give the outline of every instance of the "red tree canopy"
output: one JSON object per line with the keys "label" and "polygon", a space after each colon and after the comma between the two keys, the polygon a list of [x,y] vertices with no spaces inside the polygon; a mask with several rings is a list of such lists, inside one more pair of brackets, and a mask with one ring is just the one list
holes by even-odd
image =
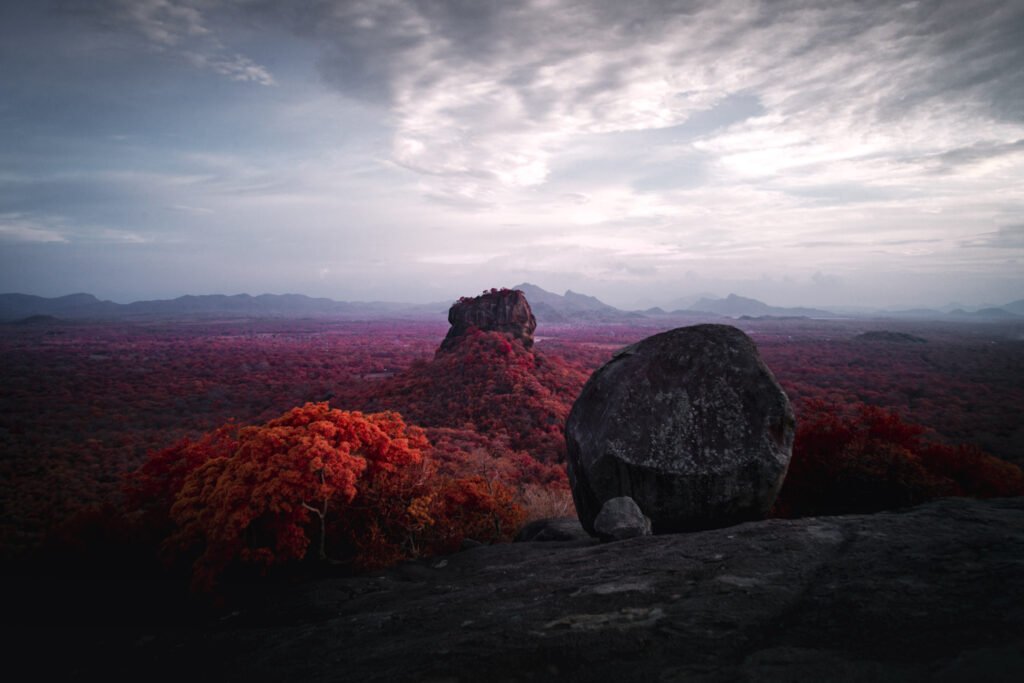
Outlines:
{"label": "red tree canopy", "polygon": [[511,539],[524,515],[511,489],[482,477],[455,478],[439,477],[436,465],[423,456],[430,446],[421,428],[407,425],[396,412],[368,414],[331,409],[327,403],[309,403],[261,426],[239,428],[231,423],[195,442],[186,441],[157,453],[133,476],[128,489],[138,508],[157,520],[162,509],[173,526],[163,548],[169,558],[189,553],[198,556],[193,565],[194,588],[208,591],[227,567],[242,562],[262,567],[305,558],[312,552],[311,536],[316,538],[320,558],[328,549],[357,569],[372,569],[414,557],[454,550],[468,536],[484,542]]}
{"label": "red tree canopy", "polygon": [[845,414],[841,407],[821,402],[809,402],[801,408],[791,463],[774,509],[776,517],[797,517],[825,514],[866,513],[912,505],[943,496],[994,497],[1024,495],[1024,472],[1014,465],[985,454],[975,447],[946,445],[925,438],[925,428],[904,421],[897,413],[874,406],[862,405]]}

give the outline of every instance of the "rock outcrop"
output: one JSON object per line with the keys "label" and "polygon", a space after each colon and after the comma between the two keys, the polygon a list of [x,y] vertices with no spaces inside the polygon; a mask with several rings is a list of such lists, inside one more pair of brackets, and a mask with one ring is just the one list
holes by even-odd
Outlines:
{"label": "rock outcrop", "polygon": [[507,334],[521,343],[526,349],[530,349],[534,344],[533,334],[536,327],[536,320],[523,293],[517,290],[492,290],[474,298],[464,297],[454,304],[449,310],[448,319],[451,326],[439,349],[443,351],[452,349],[474,328],[483,331],[496,331]]}
{"label": "rock outcrop", "polygon": [[788,399],[758,354],[755,345],[742,331],[728,325],[697,325],[657,334],[617,352],[613,359],[593,373],[574,405],[566,423],[567,469],[580,521],[588,532],[594,534],[594,520],[606,501],[621,496],[630,496],[652,523],[654,534],[713,528],[765,517],[780,488],[792,449],[795,421]]}
{"label": "rock outcrop", "polygon": [[332,681],[694,681],[700,683],[739,681],[1017,681],[1024,661],[1024,498],[986,501],[949,498],[899,512],[758,522],[689,534],[638,537],[606,545],[593,540],[495,545],[411,563],[368,575],[270,586],[253,584],[248,595],[233,595],[230,608],[209,618],[169,621],[127,581],[75,582],[64,590],[39,576],[4,581],[7,664],[43,680],[137,680],[141,670],[157,680]]}

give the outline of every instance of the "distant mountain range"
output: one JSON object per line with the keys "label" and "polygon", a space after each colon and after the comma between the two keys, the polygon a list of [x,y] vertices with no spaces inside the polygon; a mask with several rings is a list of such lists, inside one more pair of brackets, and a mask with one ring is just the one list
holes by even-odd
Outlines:
{"label": "distant mountain range", "polygon": [[[82,293],[53,298],[13,293],[0,295],[0,322],[54,322],[62,320],[110,320],[176,318],[212,318],[230,316],[253,318],[291,318],[330,317],[354,319],[402,318],[432,320],[444,320],[451,302],[416,304],[388,302],[344,302],[295,294],[251,296],[247,294],[184,296],[168,300],[139,301],[127,304],[101,300],[90,294]],[[648,320],[679,320],[755,318],[806,318],[825,319],[841,317],[903,318],[956,321],[1024,320],[1024,298],[1002,306],[970,311],[959,308],[948,312],[932,309],[860,311],[855,314],[804,307],[776,307],[754,299],[731,294],[724,298],[701,297],[688,308],[670,311],[654,308],[641,311],[625,311],[606,304],[596,298],[568,290],[562,296],[525,282],[511,288],[523,291],[537,319],[549,323],[636,323]]]}
{"label": "distant mountain range", "polygon": [[49,298],[20,294],[0,294],[0,320],[21,320],[35,316],[50,316],[64,320],[241,316],[257,318],[335,317],[368,318],[388,317],[445,318],[449,303],[411,304],[385,302],[341,302],[325,298],[314,298],[296,294],[250,296],[246,294],[232,295],[189,295],[167,300],[139,301],[127,304],[99,300],[94,295],[81,293],[54,298]]}
{"label": "distant mountain range", "polygon": [[555,294],[530,283],[522,283],[509,289],[522,290],[536,318],[540,321],[553,323],[587,321],[598,322],[618,322],[643,319],[644,315],[640,313],[623,311],[602,302],[596,298],[567,290],[564,295]]}
{"label": "distant mountain range", "polygon": [[828,311],[814,308],[796,307],[791,308],[771,306],[760,301],[731,294],[723,299],[702,298],[693,304],[690,311],[706,312],[729,317],[796,317],[819,318],[835,318],[836,314]]}

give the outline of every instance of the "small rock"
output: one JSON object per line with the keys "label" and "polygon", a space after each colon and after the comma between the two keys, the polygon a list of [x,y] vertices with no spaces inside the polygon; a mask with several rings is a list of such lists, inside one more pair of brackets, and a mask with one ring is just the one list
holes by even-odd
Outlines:
{"label": "small rock", "polygon": [[627,495],[610,499],[604,503],[594,522],[594,527],[598,537],[604,540],[622,540],[639,536],[651,536],[651,521],[643,513],[635,501]]}

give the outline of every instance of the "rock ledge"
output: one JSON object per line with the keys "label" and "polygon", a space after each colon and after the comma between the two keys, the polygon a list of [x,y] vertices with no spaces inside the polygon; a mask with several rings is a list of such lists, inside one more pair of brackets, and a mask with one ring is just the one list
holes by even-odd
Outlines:
{"label": "rock ledge", "polygon": [[[42,680],[90,679],[89,671],[108,680],[138,680],[139,670],[163,680],[532,681],[1016,681],[1024,663],[1024,498],[985,501],[945,499],[906,510],[879,514],[764,521],[696,533],[638,537],[604,545],[594,540],[517,543],[478,548],[358,577],[322,580],[272,589],[259,585],[230,611],[204,624],[166,625],[157,614],[130,621],[111,611],[40,611],[38,624],[20,623],[5,632],[12,655],[32,650],[24,641],[38,635],[38,646],[52,655],[31,660],[33,673]],[[44,630],[59,628],[62,656],[52,657],[55,632]]]}

